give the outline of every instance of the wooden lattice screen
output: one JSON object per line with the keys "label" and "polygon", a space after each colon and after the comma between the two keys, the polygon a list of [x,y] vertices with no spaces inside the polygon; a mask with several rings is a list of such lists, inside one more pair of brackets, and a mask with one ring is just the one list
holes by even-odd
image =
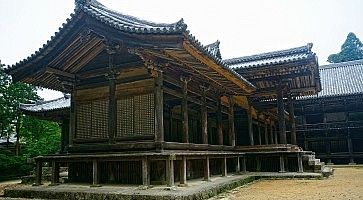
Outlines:
{"label": "wooden lattice screen", "polygon": [[155,131],[154,116],[154,97],[153,93],[148,93],[150,94],[145,94],[137,95],[129,97],[125,97],[117,100],[117,130],[116,137],[132,136],[149,135],[153,135]]}
{"label": "wooden lattice screen", "polygon": [[108,138],[108,102],[107,98],[102,100],[95,100],[91,102],[84,102],[77,104],[76,109],[76,118],[77,122],[76,133],[76,139],[101,138]]}

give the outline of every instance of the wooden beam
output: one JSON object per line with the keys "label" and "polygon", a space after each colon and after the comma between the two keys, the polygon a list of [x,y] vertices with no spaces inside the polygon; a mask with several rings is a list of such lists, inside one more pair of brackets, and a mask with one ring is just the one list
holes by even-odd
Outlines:
{"label": "wooden beam", "polygon": [[235,133],[234,116],[234,104],[235,104],[233,96],[229,96],[229,113],[228,117],[229,127],[229,143],[231,146],[235,146],[236,142],[235,137]]}
{"label": "wooden beam", "polygon": [[281,87],[279,87],[277,91],[277,98],[278,116],[279,131],[280,143],[283,144],[287,144],[286,135],[285,119],[285,115],[283,99],[283,92]]}
{"label": "wooden beam", "polygon": [[182,83],[182,91],[183,95],[182,100],[182,106],[181,104],[182,110],[183,121],[182,119],[183,128],[182,126],[183,132],[183,142],[185,143],[189,143],[189,127],[188,110],[188,105],[187,92],[188,82],[191,80],[190,77],[181,77],[180,79]]}
{"label": "wooden beam", "polygon": [[155,110],[155,132],[156,130],[155,137],[155,142],[156,142],[160,143],[164,141],[164,136],[163,115],[164,111],[163,104],[164,106],[163,93],[163,72],[159,70],[156,70],[157,77],[155,77],[155,83],[154,94],[155,98],[154,102]]}

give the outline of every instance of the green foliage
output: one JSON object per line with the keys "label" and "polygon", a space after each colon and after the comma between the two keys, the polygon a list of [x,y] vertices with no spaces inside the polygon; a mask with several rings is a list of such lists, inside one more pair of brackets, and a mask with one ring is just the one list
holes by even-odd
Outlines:
{"label": "green foliage", "polygon": [[363,59],[363,46],[362,42],[358,39],[354,33],[349,33],[346,40],[341,47],[341,52],[334,54],[329,55],[328,59],[327,61],[331,63],[336,63],[350,61],[356,60]]}
{"label": "green foliage", "polygon": [[43,120],[40,120],[30,116],[25,116],[23,119],[22,126],[20,131],[22,136],[22,140],[21,140],[24,144],[26,148],[23,150],[23,154],[29,157],[34,157],[40,155],[51,154],[55,153],[59,150],[60,144],[60,140],[61,130],[59,126],[56,122],[51,122]]}

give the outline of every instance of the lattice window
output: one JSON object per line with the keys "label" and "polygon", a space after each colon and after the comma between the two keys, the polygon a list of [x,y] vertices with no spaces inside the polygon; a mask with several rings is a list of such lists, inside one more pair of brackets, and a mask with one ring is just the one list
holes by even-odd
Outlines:
{"label": "lattice window", "polygon": [[108,138],[108,100],[98,100],[90,102],[77,104],[76,109],[77,109],[76,118],[77,116],[76,139],[101,138]]}
{"label": "lattice window", "polygon": [[117,126],[116,137],[127,136],[133,135],[134,133],[133,126],[134,122],[133,118],[134,108],[134,104],[133,97],[128,97],[128,98],[117,100]]}
{"label": "lattice window", "polygon": [[153,135],[155,131],[154,118],[154,97],[153,93],[149,93],[151,94],[146,94],[129,97],[123,99],[119,99],[117,102],[117,137],[127,136],[144,135]]}

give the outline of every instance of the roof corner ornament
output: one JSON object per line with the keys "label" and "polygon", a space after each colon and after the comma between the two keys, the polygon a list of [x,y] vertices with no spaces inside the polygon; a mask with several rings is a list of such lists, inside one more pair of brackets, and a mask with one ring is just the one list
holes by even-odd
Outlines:
{"label": "roof corner ornament", "polygon": [[92,0],[75,0],[75,5],[77,10],[78,9],[84,6],[86,6],[90,4]]}

